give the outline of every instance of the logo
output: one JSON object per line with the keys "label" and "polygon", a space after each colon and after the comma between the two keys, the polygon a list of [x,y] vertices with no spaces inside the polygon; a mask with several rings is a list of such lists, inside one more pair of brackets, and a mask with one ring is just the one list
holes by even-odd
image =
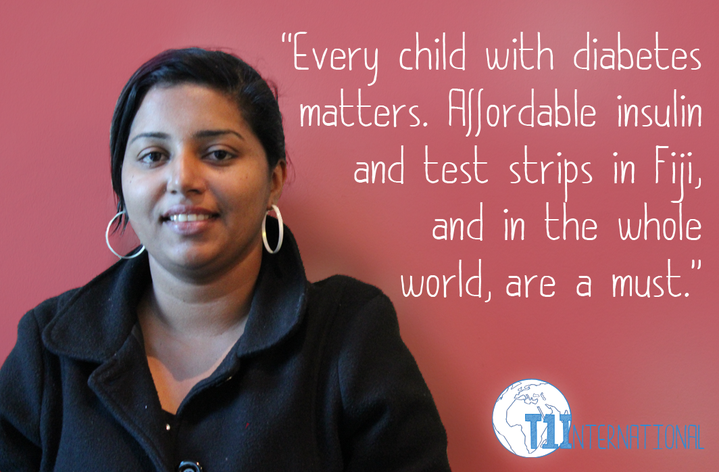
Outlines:
{"label": "logo", "polygon": [[559,448],[568,449],[572,447],[569,438],[571,422],[571,410],[565,397],[556,387],[544,381],[535,379],[525,379],[512,384],[504,390],[495,403],[492,420],[495,433],[501,444],[512,453],[524,457],[543,457]]}

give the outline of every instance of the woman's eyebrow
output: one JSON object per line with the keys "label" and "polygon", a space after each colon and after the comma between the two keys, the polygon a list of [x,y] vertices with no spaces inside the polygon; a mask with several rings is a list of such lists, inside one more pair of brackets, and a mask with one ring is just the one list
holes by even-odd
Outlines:
{"label": "woman's eyebrow", "polygon": [[236,135],[239,139],[244,140],[244,137],[239,133],[231,129],[222,129],[218,130],[202,130],[197,132],[192,135],[196,138],[201,138],[214,137],[223,135],[228,134],[232,134]]}
{"label": "woman's eyebrow", "polygon": [[[222,129],[218,130],[201,130],[194,133],[192,138],[204,138],[220,136],[227,134],[232,134],[244,141],[244,137],[239,133],[230,129]],[[140,138],[150,138],[169,139],[171,135],[161,132],[144,132],[133,137],[128,143],[129,144]]]}
{"label": "woman's eyebrow", "polygon": [[140,138],[146,137],[147,138],[152,138],[169,139],[169,134],[160,132],[144,132],[146,133],[141,133],[133,137],[128,143],[129,144]]}

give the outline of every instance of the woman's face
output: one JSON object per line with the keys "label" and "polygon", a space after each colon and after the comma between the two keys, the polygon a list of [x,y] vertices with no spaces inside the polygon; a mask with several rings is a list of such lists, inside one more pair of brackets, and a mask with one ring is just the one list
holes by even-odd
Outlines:
{"label": "woman's face", "polygon": [[182,84],[176,86],[152,88],[145,97],[132,123],[122,169],[122,187],[128,215],[134,230],[154,261],[172,273],[209,274],[228,269],[247,260],[261,258],[261,224],[266,211],[280,196],[286,173],[284,160],[270,171],[263,147],[242,117],[235,102],[213,89],[193,84]]}

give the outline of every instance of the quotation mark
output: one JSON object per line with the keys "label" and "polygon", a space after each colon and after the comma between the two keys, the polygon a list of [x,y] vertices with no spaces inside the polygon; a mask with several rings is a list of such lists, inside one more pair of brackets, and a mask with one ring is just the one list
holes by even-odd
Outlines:
{"label": "quotation mark", "polygon": [[[695,269],[697,270],[701,269],[701,259],[697,259],[697,260],[692,259],[691,269]],[[685,293],[685,297],[687,297],[690,295],[687,293]]]}
{"label": "quotation mark", "polygon": [[[282,35],[282,42],[292,42],[292,39],[293,33],[289,33],[283,32]],[[288,39],[285,39],[286,38]]]}

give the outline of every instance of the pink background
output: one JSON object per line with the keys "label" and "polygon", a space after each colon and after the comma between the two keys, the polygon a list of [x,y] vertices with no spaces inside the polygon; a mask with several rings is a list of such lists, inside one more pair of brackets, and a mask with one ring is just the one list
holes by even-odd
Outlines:
{"label": "pink background", "polygon": [[[0,360],[12,349],[19,317],[44,299],[85,283],[116,260],[104,246],[103,232],[115,209],[109,178],[108,132],[113,106],[124,82],[141,63],[163,49],[192,45],[229,48],[279,84],[293,177],[280,202],[284,217],[298,239],[311,280],[342,272],[380,286],[395,302],[403,334],[431,388],[448,433],[450,460],[454,470],[713,470],[719,460],[717,273],[717,99],[715,84],[719,66],[716,29],[719,11],[711,1],[580,1],[520,2],[459,1],[441,6],[439,2],[282,2],[270,0],[262,2],[48,2],[43,7],[15,1],[0,6],[0,177],[3,189],[0,210],[0,283],[4,308],[0,317]],[[507,386],[525,377],[550,381],[567,396],[575,424],[700,424],[702,449],[654,450],[651,435],[646,449],[562,450],[541,459],[522,459],[506,451],[496,439],[491,422],[493,403]],[[508,128],[484,128],[479,137],[465,137],[466,129],[447,125],[447,95],[450,88],[482,89],[487,103],[525,105],[534,87],[536,105],[553,102],[554,88],[568,105],[576,88],[581,102],[597,108],[594,128],[525,128],[510,120]],[[651,216],[676,218],[675,189],[666,182],[654,184],[654,145],[666,145],[676,152],[692,152],[694,178],[702,177],[702,188],[685,192],[684,217],[702,221],[700,241],[622,241],[617,234],[617,218],[638,220],[647,201]],[[595,241],[549,241],[544,234],[544,204],[560,215],[564,189],[559,185],[510,184],[509,163],[522,160],[525,144],[533,161],[557,161],[556,153],[576,162],[591,162],[592,184],[569,186],[569,216],[595,219],[599,227]],[[664,48],[699,49],[700,70],[577,70],[572,64],[573,53],[584,45],[588,31],[600,47],[616,47],[617,31],[622,33],[622,47],[653,49],[656,31]],[[408,128],[407,114],[399,127],[300,127],[299,104],[338,104],[341,87],[348,103],[355,103],[358,87],[367,105],[418,105],[417,113],[427,127]],[[616,103],[669,105],[674,88],[703,109],[701,128],[616,128]],[[378,81],[358,63],[352,71],[294,70],[291,43],[282,42],[282,34],[302,31],[303,65],[312,66],[311,48],[379,48]],[[491,302],[456,295],[456,282],[447,298],[403,297],[400,276],[455,275],[461,258],[466,281],[482,258],[484,291],[492,290]],[[466,32],[466,71],[403,71],[398,64],[399,51],[414,47],[417,31],[424,47],[434,48],[433,40],[446,31],[449,51],[457,47],[462,31]],[[521,31],[529,47],[536,47],[537,31],[554,54],[554,70],[487,71],[484,50],[510,47]],[[424,181],[424,145],[435,162],[473,160],[474,144],[486,166],[487,184],[430,184]],[[611,274],[666,275],[667,258],[672,260],[673,290],[689,297],[612,298]],[[477,218],[479,203],[484,202],[484,241],[437,241],[431,236],[435,218]],[[398,161],[401,144],[405,150],[405,184],[361,185],[352,180],[358,161]],[[536,279],[527,298],[510,298],[504,293],[508,275],[553,275],[555,297],[540,298]],[[635,185],[612,184],[614,152],[638,165]],[[503,241],[504,208],[509,216],[526,218],[526,240]],[[593,277],[592,298],[580,298],[574,293],[578,274]],[[691,269],[691,261],[701,259],[701,269]]]}

